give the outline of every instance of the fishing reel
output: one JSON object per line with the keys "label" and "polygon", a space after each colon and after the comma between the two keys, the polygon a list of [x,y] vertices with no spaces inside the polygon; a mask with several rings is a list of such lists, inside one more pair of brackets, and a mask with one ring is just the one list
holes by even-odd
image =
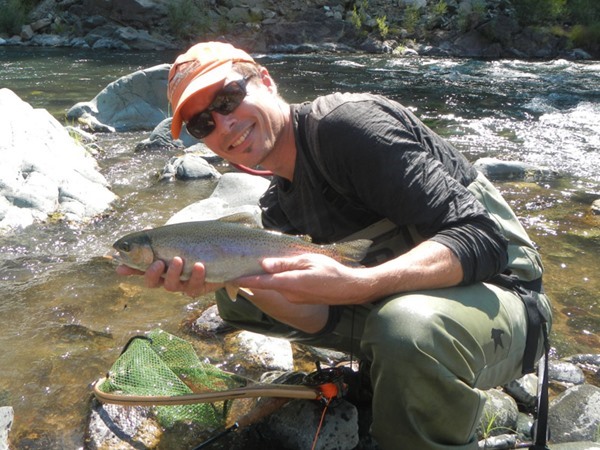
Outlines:
{"label": "fishing reel", "polygon": [[343,397],[347,391],[347,386],[344,380],[344,370],[340,367],[327,368],[323,369],[318,361],[316,363],[317,370],[305,375],[302,383],[303,385],[317,389],[321,394],[319,399],[327,403],[335,399]]}

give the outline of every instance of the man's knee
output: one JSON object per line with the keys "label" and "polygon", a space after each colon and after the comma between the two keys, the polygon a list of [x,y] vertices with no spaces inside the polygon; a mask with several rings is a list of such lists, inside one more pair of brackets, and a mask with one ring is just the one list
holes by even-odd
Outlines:
{"label": "man's knee", "polygon": [[424,295],[411,294],[393,298],[384,302],[371,312],[367,320],[363,336],[362,345],[373,348],[374,350],[388,352],[389,355],[402,355],[402,359],[408,358],[416,352],[420,353],[427,352],[433,348],[433,334],[440,320],[438,313],[429,303]]}
{"label": "man's knee", "polygon": [[475,374],[484,365],[484,358],[475,339],[461,322],[460,318],[448,313],[452,310],[451,300],[437,297],[428,293],[411,293],[384,302],[369,315],[361,343],[363,352],[371,359],[390,360],[400,364],[404,370],[429,372],[433,370],[451,373],[469,383],[474,382]]}

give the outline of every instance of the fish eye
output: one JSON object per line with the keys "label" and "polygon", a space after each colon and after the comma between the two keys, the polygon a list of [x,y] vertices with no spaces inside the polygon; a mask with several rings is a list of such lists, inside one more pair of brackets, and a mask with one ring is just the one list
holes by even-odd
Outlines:
{"label": "fish eye", "polygon": [[131,250],[131,246],[129,242],[125,241],[119,244],[119,250],[126,252],[128,252]]}

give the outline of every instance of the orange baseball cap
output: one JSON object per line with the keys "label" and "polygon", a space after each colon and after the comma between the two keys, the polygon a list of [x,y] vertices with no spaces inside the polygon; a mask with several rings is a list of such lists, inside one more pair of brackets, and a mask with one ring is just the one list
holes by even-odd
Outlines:
{"label": "orange baseball cap", "polygon": [[173,115],[171,127],[172,134],[175,139],[179,137],[183,123],[181,116],[181,109],[188,100],[199,92],[223,82],[231,69],[234,62],[246,62],[255,63],[252,57],[244,51],[234,47],[230,44],[219,42],[204,42],[192,46],[186,53],[179,55],[170,70],[168,78],[168,98],[173,108]]}

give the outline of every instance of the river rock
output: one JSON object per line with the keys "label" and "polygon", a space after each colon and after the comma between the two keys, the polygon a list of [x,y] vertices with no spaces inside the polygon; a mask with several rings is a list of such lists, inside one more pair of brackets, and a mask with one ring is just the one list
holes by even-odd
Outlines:
{"label": "river rock", "polygon": [[221,177],[221,174],[208,162],[199,154],[191,153],[187,153],[182,156],[172,157],[162,170],[160,177],[162,179],[172,179],[174,178],[182,180],[199,179],[217,179]]}
{"label": "river rock", "polygon": [[38,46],[49,47],[61,47],[66,46],[69,41],[67,37],[54,34],[35,34],[30,40],[30,44]]}
{"label": "river rock", "polygon": [[515,444],[517,443],[517,436],[514,434],[500,434],[502,435],[493,436],[482,440],[478,442],[478,448],[481,450],[500,450],[511,449],[515,448]]}
{"label": "river rock", "polygon": [[527,163],[515,161],[505,161],[489,157],[485,157],[479,159],[473,164],[475,168],[484,174],[489,180],[496,181],[514,180],[521,181],[538,181],[555,179],[561,176],[559,173],[553,170],[547,168],[539,167]]}
{"label": "river rock", "polygon": [[482,438],[486,438],[503,434],[508,430],[512,430],[516,429],[517,420],[519,411],[515,400],[507,394],[497,389],[492,389],[485,391],[486,401],[480,423],[477,429],[477,434]]}
{"label": "river rock", "polygon": [[219,180],[218,184],[211,196],[187,207],[174,214],[167,223],[177,223],[198,220],[212,220],[236,213],[246,213],[254,217],[257,223],[260,224],[260,209],[257,204],[258,200],[270,184],[268,180],[264,178],[243,173],[225,173]]}
{"label": "river rock", "polygon": [[163,433],[160,425],[147,407],[132,406],[124,406],[109,404],[103,404],[93,400],[86,438],[86,449],[99,449],[123,450],[135,448],[156,448]]}
{"label": "river rock", "polygon": [[577,364],[587,369],[597,371],[595,370],[600,370],[600,354],[576,354],[569,357],[565,358],[565,360],[572,363]]}
{"label": "river rock", "polygon": [[162,121],[155,127],[147,138],[136,144],[135,151],[137,152],[149,150],[182,149],[186,146],[184,144],[180,139],[175,140],[172,138],[171,129],[172,118],[167,118]]}
{"label": "river rock", "polygon": [[549,416],[549,427],[552,433],[552,441],[558,443],[585,441],[593,441],[597,438],[597,434],[600,423],[600,388],[588,384],[584,384],[569,388],[550,403]]}
{"label": "river rock", "polygon": [[64,127],[44,109],[34,109],[8,89],[0,89],[0,135],[4,137],[0,142],[0,229],[13,229],[29,226],[35,222],[47,220],[48,216],[56,213],[69,220],[80,221],[91,218],[107,210],[116,197],[110,190],[104,176],[99,172],[97,162],[77,141],[72,138]]}
{"label": "river rock", "polygon": [[537,400],[537,393],[538,377],[533,374],[527,374],[522,377],[509,383],[504,386],[504,390],[520,404],[524,406],[528,410],[530,410],[536,406]]}
{"label": "river rock", "polygon": [[533,428],[535,421],[532,415],[520,412],[518,416],[515,430],[520,440],[529,441],[532,439],[533,432]]}
{"label": "river rock", "polygon": [[561,361],[549,361],[549,369],[548,376],[549,380],[574,385],[584,384],[585,380],[585,376],[581,368],[572,363]]}
{"label": "river rock", "polygon": [[170,64],[162,64],[127,75],[111,83],[90,101],[77,103],[67,111],[67,120],[76,121],[88,127],[93,131],[118,131],[151,130],[169,116],[167,93],[167,78]]}
{"label": "river rock", "polygon": [[104,48],[108,48],[126,50],[163,50],[173,48],[173,46],[163,40],[153,37],[148,31],[136,29],[128,26],[120,26],[112,24],[106,24],[102,26],[94,29],[87,34],[84,39],[89,46],[94,49]]}
{"label": "river rock", "polygon": [[[277,413],[270,416],[257,426],[259,433],[264,441],[262,448],[297,450],[312,448],[313,441],[317,435],[318,427],[324,408],[323,404],[314,401],[294,400],[283,406]],[[356,407],[343,399],[336,400],[328,409],[314,449],[321,450],[350,450],[356,448],[359,441],[358,430],[358,413]]]}
{"label": "river rock", "polygon": [[13,423],[14,419],[14,411],[12,407],[4,406],[0,408],[0,450],[9,450],[9,433]]}
{"label": "river rock", "polygon": [[291,344],[288,340],[280,338],[271,337],[248,331],[242,331],[227,338],[227,343],[232,356],[227,362],[232,366],[238,365],[246,369],[275,370],[289,371],[293,370],[293,356]]}
{"label": "river rock", "polygon": [[194,332],[200,334],[201,336],[214,335],[232,331],[235,328],[228,324],[220,317],[217,305],[211,305],[210,307],[203,311],[199,317],[192,323],[191,327]]}
{"label": "river rock", "polygon": [[556,444],[554,442],[551,447],[551,450],[600,450],[600,443],[596,442],[588,441],[584,441],[580,442],[576,442]]}

